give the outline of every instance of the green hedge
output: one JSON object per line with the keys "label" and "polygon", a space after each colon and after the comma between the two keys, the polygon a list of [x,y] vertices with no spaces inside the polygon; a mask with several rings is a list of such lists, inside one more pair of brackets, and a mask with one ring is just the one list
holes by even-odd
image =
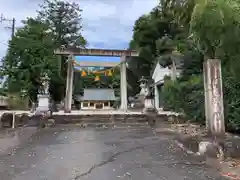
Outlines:
{"label": "green hedge", "polygon": [[202,76],[198,75],[197,76],[193,76],[187,81],[183,81],[183,82],[176,80],[178,81],[173,82],[167,78],[165,79],[164,86],[163,97],[164,95],[164,107],[173,111],[183,113],[186,115],[187,119],[192,121],[196,121],[203,124],[205,123],[204,106],[204,92],[203,81]]}
{"label": "green hedge", "polygon": [[240,129],[240,79],[235,76],[231,76],[230,74],[226,73],[224,73],[223,80],[223,86],[224,106],[224,110],[225,120],[226,126],[228,130],[239,131]]}
{"label": "green hedge", "polygon": [[[198,122],[205,125],[204,95],[203,75],[196,75],[191,77],[190,77],[188,81],[182,81],[176,80],[178,81],[173,82],[167,78],[165,79],[164,84],[164,89],[163,93],[164,101],[164,108],[176,112],[180,112],[185,114],[188,120]],[[224,74],[223,79],[223,84],[224,106],[224,112],[226,127],[228,131],[240,131],[240,81],[235,77],[228,74]]]}
{"label": "green hedge", "polygon": [[22,98],[20,95],[16,94],[10,94],[12,95],[8,95],[8,101],[9,109],[12,110],[28,110],[28,99],[26,98]]}

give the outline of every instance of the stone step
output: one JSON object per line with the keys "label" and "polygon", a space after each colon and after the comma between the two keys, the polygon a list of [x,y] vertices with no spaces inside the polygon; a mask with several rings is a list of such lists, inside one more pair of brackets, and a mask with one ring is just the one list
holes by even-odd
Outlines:
{"label": "stone step", "polygon": [[[149,129],[149,125],[146,123],[123,123],[125,124],[121,123],[116,124],[108,123],[76,123],[78,124],[74,124],[74,126],[78,126],[84,128],[89,128],[87,127],[96,128],[142,128],[140,127],[144,128],[148,127]],[[60,124],[57,126],[69,126],[72,124]]]}
{"label": "stone step", "polygon": [[134,122],[132,123],[139,122],[144,122],[144,124],[147,120],[146,116],[143,115],[139,116],[114,115],[73,115],[69,116],[65,115],[55,115],[50,119],[54,119],[57,124],[80,123],[116,123],[118,122],[123,123],[127,123]]}
{"label": "stone step", "polygon": [[113,120],[114,123],[132,123],[130,122],[139,123],[143,123],[148,121],[145,119],[123,119],[121,120]]}
{"label": "stone step", "polygon": [[[55,124],[78,124],[76,123],[87,124],[93,123],[98,124],[98,123],[109,124],[118,124],[122,125],[125,124],[140,123],[144,124],[148,122],[150,126],[159,124],[160,123],[164,121],[177,122],[181,121],[181,116],[180,118],[176,116],[172,115],[160,114],[154,117],[154,116],[147,115],[143,114],[93,114],[89,115],[79,114],[55,114],[50,118],[54,120]],[[26,113],[26,116],[16,116],[15,122],[15,126],[37,126],[41,123],[39,122],[40,118],[39,116],[34,116],[30,118]],[[3,127],[12,127],[11,123],[12,123],[13,116],[12,113],[4,113],[1,118],[0,121],[0,129],[3,125]]]}
{"label": "stone step", "polygon": [[68,124],[81,123],[115,123],[113,124],[120,123],[144,123],[148,122],[145,120],[141,120],[137,119],[133,120],[128,120],[116,121],[107,119],[103,120],[105,119],[90,119],[92,120],[86,119],[88,120],[84,119],[63,119],[65,120],[61,119],[54,119],[55,123],[60,124],[66,124],[70,123]]}
{"label": "stone step", "polygon": [[107,124],[108,123],[112,123],[112,121],[106,120],[100,120],[102,121],[98,120],[94,120],[88,121],[90,120],[84,120],[77,119],[73,120],[66,120],[62,121],[56,120],[55,121],[56,124],[76,124],[80,123],[84,124],[89,123],[95,123],[95,124],[99,123],[103,123]]}

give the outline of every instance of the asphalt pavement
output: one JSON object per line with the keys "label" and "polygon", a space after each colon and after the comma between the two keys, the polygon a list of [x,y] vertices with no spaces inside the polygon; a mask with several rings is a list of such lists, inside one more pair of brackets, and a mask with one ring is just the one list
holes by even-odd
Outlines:
{"label": "asphalt pavement", "polygon": [[96,128],[82,128],[71,125],[68,126],[48,128],[38,131],[27,141],[20,142],[14,151],[0,154],[0,180],[119,180],[198,180],[203,180],[214,179],[219,180],[224,179],[216,169],[205,164],[200,157],[187,154],[177,146],[172,136],[164,133],[156,136],[150,127],[124,127],[104,129]]}

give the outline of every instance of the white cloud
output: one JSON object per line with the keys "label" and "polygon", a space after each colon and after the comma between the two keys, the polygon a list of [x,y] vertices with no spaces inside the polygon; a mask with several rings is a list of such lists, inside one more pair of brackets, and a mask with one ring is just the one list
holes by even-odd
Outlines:
{"label": "white cloud", "polygon": [[127,2],[112,0],[113,1],[108,0],[108,3],[102,3],[99,1],[94,1],[89,0],[88,3],[82,3],[83,13],[83,23],[84,31],[83,33],[91,45],[96,43],[105,42],[107,48],[118,48],[120,43],[124,44],[126,49],[132,35],[132,30],[135,20],[140,16],[144,14],[149,12],[152,8],[156,6],[159,0],[124,0]]}
{"label": "white cloud", "polygon": [[36,16],[36,10],[38,6],[38,3],[33,3],[33,1],[27,0],[22,0],[16,1],[12,0],[8,0],[0,6],[0,13],[2,13],[2,16],[7,20],[2,21],[2,23],[0,23],[0,58],[4,56],[7,48],[6,44],[7,46],[8,41],[11,37],[11,29],[8,28],[11,27],[12,23],[11,21],[14,17],[16,20],[16,28],[20,27],[22,25],[21,22],[23,20],[27,18],[28,17],[32,17]]}
{"label": "white cloud", "polygon": [[[84,29],[83,34],[88,41],[90,47],[101,48],[126,48],[132,36],[132,30],[135,20],[140,16],[144,14],[149,12],[152,8],[156,6],[159,0],[124,0],[126,1],[112,0],[69,0],[67,1],[79,3],[81,8],[83,9],[82,15],[83,19],[82,23]],[[38,8],[38,4],[42,3],[42,0],[8,0],[0,6],[0,13],[3,13],[4,16],[10,19],[14,17],[16,18],[16,26],[21,26],[21,20],[31,16],[36,16],[36,11]],[[11,35],[11,31],[4,28],[5,26],[9,26],[11,24],[8,22],[3,22],[0,26],[0,57],[4,56],[6,49],[6,45]]]}

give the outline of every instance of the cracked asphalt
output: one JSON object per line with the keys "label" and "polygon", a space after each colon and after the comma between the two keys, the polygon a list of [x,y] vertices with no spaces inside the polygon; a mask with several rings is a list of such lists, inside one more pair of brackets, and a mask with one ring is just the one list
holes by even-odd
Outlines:
{"label": "cracked asphalt", "polygon": [[34,134],[29,140],[19,144],[17,148],[11,153],[6,153],[0,154],[0,180],[94,180],[117,180],[119,179],[128,180],[198,180],[215,179],[220,180],[225,178],[221,177],[219,172],[210,166],[205,165],[201,158],[196,156],[187,154],[174,143],[173,136],[166,134],[155,135],[150,127],[132,127],[134,128],[125,127],[110,129],[83,128],[71,126],[65,127],[58,127],[43,129]]}

